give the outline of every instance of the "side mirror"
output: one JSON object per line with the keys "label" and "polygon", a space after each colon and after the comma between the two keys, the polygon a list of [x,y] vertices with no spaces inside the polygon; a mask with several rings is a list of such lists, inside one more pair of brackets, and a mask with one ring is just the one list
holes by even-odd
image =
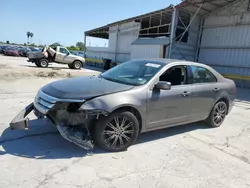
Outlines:
{"label": "side mirror", "polygon": [[170,90],[171,88],[171,83],[169,82],[163,81],[159,81],[155,86],[155,88],[162,90]]}

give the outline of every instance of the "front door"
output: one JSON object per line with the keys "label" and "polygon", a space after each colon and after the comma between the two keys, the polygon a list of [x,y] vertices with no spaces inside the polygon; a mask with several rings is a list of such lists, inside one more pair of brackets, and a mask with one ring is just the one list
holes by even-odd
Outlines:
{"label": "front door", "polygon": [[69,52],[66,48],[60,47],[58,53],[57,51],[55,61],[59,63],[67,64],[70,63],[70,56],[69,58],[70,53]]}
{"label": "front door", "polygon": [[175,66],[170,68],[158,78],[161,81],[166,81],[171,82],[172,86],[171,90],[160,90],[156,89],[148,90],[147,97],[147,129],[156,129],[162,127],[168,127],[173,126],[177,124],[181,124],[186,122],[190,113],[191,100],[192,92],[192,86],[187,85],[187,70],[186,66]]}

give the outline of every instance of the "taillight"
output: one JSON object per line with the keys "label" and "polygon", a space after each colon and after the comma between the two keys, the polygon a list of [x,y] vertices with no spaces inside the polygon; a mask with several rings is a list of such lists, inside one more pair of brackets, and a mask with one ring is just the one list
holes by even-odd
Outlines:
{"label": "taillight", "polygon": [[234,94],[236,94],[237,90],[236,85],[234,88]]}

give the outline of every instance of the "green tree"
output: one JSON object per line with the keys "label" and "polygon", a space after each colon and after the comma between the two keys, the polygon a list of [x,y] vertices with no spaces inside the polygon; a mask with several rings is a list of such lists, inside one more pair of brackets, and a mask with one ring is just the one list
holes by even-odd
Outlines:
{"label": "green tree", "polygon": [[28,44],[24,43],[24,47],[25,46]]}
{"label": "green tree", "polygon": [[30,34],[31,42],[34,42],[32,40],[34,36],[34,35],[31,31]]}
{"label": "green tree", "polygon": [[72,45],[72,46],[67,47],[68,50],[79,51],[79,48],[75,46]]}
{"label": "green tree", "polygon": [[8,44],[11,42],[7,41],[5,42]]}
{"label": "green tree", "polygon": [[59,42],[55,42],[50,45],[52,48],[57,46],[61,46]]}
{"label": "green tree", "polygon": [[27,36],[27,44],[29,44],[29,39],[31,32],[28,31],[26,34]]}
{"label": "green tree", "polygon": [[82,42],[77,42],[76,45],[76,47],[78,47],[80,51],[85,51],[86,49],[85,44]]}

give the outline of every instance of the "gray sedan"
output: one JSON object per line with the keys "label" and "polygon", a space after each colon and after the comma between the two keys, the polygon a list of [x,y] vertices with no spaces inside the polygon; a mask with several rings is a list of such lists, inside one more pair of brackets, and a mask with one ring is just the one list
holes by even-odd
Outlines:
{"label": "gray sedan", "polygon": [[[25,117],[32,109],[38,118],[47,117],[53,122],[63,137],[68,140],[86,149],[92,149],[94,143],[109,151],[123,151],[136,142],[139,133],[205,120],[204,121],[209,125],[213,127],[219,127],[232,108],[236,93],[236,87],[233,81],[225,78],[209,66],[197,63],[185,61],[165,59],[144,59],[142,60],[132,60],[121,64],[97,76],[86,76],[67,79],[62,80],[51,83],[41,88],[35,98],[34,102],[27,107],[23,114]],[[16,120],[21,117],[20,113],[11,124],[12,129],[19,128],[23,125]]]}

